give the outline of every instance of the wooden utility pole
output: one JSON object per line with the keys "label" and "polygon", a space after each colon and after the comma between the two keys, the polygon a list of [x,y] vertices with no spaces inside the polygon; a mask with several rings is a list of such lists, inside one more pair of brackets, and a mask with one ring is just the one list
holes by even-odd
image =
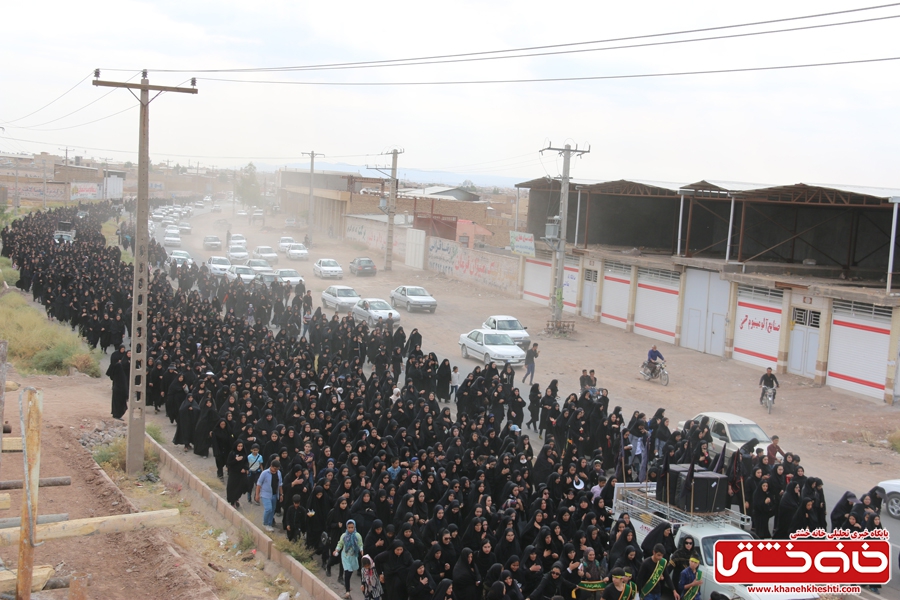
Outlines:
{"label": "wooden utility pole", "polygon": [[17,569],[16,600],[29,600],[31,596],[32,581],[34,566],[34,550],[36,543],[35,529],[38,510],[38,497],[41,450],[42,399],[42,393],[34,388],[28,386],[20,394],[20,420],[24,444],[23,450],[25,465],[25,488],[22,500],[21,513],[21,523]]}
{"label": "wooden utility pole", "polygon": [[136,475],[144,470],[144,441],[145,433],[147,312],[149,263],[148,259],[149,233],[147,225],[149,214],[149,105],[152,100],[149,96],[150,91],[158,92],[153,99],[163,92],[172,92],[196,94],[195,79],[192,79],[190,88],[150,85],[144,69],[140,84],[100,81],[100,71],[96,68],[94,86],[121,88],[140,91],[140,116],[138,182],[134,252],[134,272],[132,294],[132,334],[126,460],[126,472],[130,475]]}

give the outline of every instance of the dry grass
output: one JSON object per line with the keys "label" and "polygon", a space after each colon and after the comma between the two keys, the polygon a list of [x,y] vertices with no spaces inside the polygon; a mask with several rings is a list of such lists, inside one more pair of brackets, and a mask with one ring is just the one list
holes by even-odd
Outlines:
{"label": "dry grass", "polygon": [[67,326],[49,321],[43,313],[30,305],[26,299],[17,293],[8,293],[0,299],[0,338],[9,340],[9,358],[20,372],[59,375],[67,375],[70,366],[93,377],[100,377],[99,352],[90,350],[80,337]]}
{"label": "dry grass", "polygon": [[6,282],[10,286],[14,286],[19,278],[19,272],[12,267],[12,263],[10,259],[6,257],[0,257],[0,274],[2,274],[2,280]]}
{"label": "dry grass", "polygon": [[315,573],[319,568],[319,562],[314,554],[314,550],[307,548],[305,544],[302,540],[298,540],[291,542],[286,538],[279,537],[274,540],[274,546],[283,553],[289,555],[305,566],[309,570]]}
{"label": "dry grass", "polygon": [[[110,476],[123,474],[126,466],[126,457],[127,439],[124,437],[120,437],[108,444],[101,445],[94,449],[93,456],[95,460]],[[150,443],[145,441],[144,454],[144,471],[158,473],[159,455],[155,448]]]}
{"label": "dry grass", "polygon": [[887,436],[887,439],[892,449],[896,452],[900,452],[900,429]]}

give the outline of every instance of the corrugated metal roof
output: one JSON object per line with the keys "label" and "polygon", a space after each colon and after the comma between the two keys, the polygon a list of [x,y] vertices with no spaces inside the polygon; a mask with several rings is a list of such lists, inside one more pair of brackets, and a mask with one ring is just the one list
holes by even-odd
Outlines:
{"label": "corrugated metal roof", "polygon": [[858,194],[887,199],[893,197],[900,197],[900,189],[894,188],[886,188],[848,185],[842,184],[822,184],[810,183],[805,185],[817,187],[828,188]]}

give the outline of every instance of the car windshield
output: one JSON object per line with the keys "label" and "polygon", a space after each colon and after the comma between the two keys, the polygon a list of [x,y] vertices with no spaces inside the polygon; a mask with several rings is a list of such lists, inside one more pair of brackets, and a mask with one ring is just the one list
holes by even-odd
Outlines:
{"label": "car windshield", "polygon": [[520,330],[524,329],[517,319],[512,319],[508,320],[497,320],[497,329],[503,331],[509,331]]}
{"label": "car windshield", "polygon": [[320,262],[320,266],[327,267],[335,267],[339,266],[336,260],[323,260]]}
{"label": "car windshield", "polygon": [[289,237],[284,237],[286,238],[281,238],[280,243],[286,243],[290,244],[294,242],[293,238]]}
{"label": "car windshield", "polygon": [[219,241],[219,238],[216,236],[207,236],[204,240],[208,242],[212,241],[216,241],[215,242]]}
{"label": "car windshield", "polygon": [[238,241],[242,241],[246,238],[240,234],[235,234],[233,235],[232,236],[232,240]]}
{"label": "car windshield", "polygon": [[185,251],[175,251],[171,252],[172,256],[180,257],[184,258],[189,257],[189,254]]}
{"label": "car windshield", "polygon": [[298,272],[294,270],[290,269],[286,270],[282,270],[278,272],[279,275],[283,277],[298,277],[300,276]]}
{"label": "car windshield", "polygon": [[274,254],[274,250],[270,247],[263,246],[258,248],[258,252],[261,254]]}
{"label": "car windshield", "polygon": [[358,259],[358,265],[369,266],[373,265],[374,264],[372,260],[368,259]]}
{"label": "car windshield", "polygon": [[305,246],[302,244],[291,244],[290,249],[291,250],[297,250],[299,251],[306,250]]}
{"label": "car windshield", "polygon": [[761,443],[770,441],[769,438],[757,424],[732,424],[728,425],[732,441],[738,443],[743,443],[755,438]]}
{"label": "car windshield", "polygon": [[244,248],[240,246],[233,246],[230,248],[230,252],[235,253],[246,253],[246,252]]}
{"label": "car windshield", "polygon": [[248,262],[248,266],[268,266],[268,263],[263,259],[252,259]]}
{"label": "car windshield", "polygon": [[420,287],[407,287],[407,296],[430,296],[425,289]]}
{"label": "car windshield", "polygon": [[248,267],[240,266],[235,268],[234,272],[238,274],[247,274],[252,273],[252,269]]}
{"label": "car windshield", "polygon": [[385,302],[381,300],[369,300],[369,310],[391,310],[391,307]]}
{"label": "car windshield", "polygon": [[358,297],[358,293],[355,290],[347,288],[349,289],[338,289],[336,295],[339,297]]}
{"label": "car windshield", "polygon": [[511,338],[506,334],[485,334],[485,338],[484,345],[502,346],[507,345],[513,346],[515,345]]}
{"label": "car windshield", "polygon": [[746,533],[736,533],[730,534],[714,535],[703,537],[701,541],[702,557],[706,565],[713,566],[714,550],[715,541],[724,540],[753,540],[752,536]]}
{"label": "car windshield", "polygon": [[210,264],[229,264],[229,261],[225,258],[211,258],[210,260]]}

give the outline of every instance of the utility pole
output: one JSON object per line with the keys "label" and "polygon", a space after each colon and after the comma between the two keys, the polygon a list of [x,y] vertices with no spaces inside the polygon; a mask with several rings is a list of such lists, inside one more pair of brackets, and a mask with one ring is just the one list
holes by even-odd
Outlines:
{"label": "utility pole", "polygon": [[16,159],[15,166],[15,179],[16,191],[14,203],[14,214],[18,215],[18,211],[20,202],[20,197],[18,175],[18,166],[19,162],[17,157]]}
{"label": "utility pole", "polygon": [[192,79],[190,88],[150,85],[147,76],[147,69],[143,70],[140,84],[105,81],[100,80],[100,69],[95,69],[93,85],[104,87],[123,88],[140,91],[139,163],[138,168],[138,193],[136,211],[132,299],[132,337],[130,381],[127,428],[126,470],[129,475],[136,475],[144,470],[145,409],[146,405],[147,307],[149,264],[148,258],[149,232],[147,227],[149,212],[149,105],[152,100],[149,95],[150,90],[157,92],[153,99],[163,92],[172,92],[197,94],[196,80]]}
{"label": "utility pole", "polygon": [[[314,150],[308,153],[303,151],[302,155],[310,155],[309,193],[307,217],[307,228],[311,233],[311,227],[315,224],[314,219],[314,169],[316,153]],[[321,153],[320,156],[324,156]]]}
{"label": "utility pole", "polygon": [[47,208],[46,189],[46,159],[42,159],[42,168],[43,188],[42,192],[43,208],[45,209]]}
{"label": "utility pole", "polygon": [[387,215],[388,219],[387,228],[386,251],[385,266],[384,271],[392,271],[393,244],[394,234],[394,222],[396,210],[397,188],[397,173],[398,149],[393,149],[392,154],[391,183]]}
{"label": "utility pole", "polygon": [[58,148],[58,150],[65,150],[65,176],[66,192],[65,201],[67,206],[71,199],[71,189],[69,181],[68,162],[68,147],[63,148]]}
{"label": "utility pole", "polygon": [[568,203],[570,160],[572,154],[582,155],[590,152],[590,148],[585,150],[573,149],[570,144],[566,144],[564,148],[556,148],[549,146],[541,151],[557,151],[563,155],[563,168],[561,180],[559,217],[559,232],[555,241],[556,245],[557,260],[555,278],[555,284],[551,298],[552,308],[552,320],[557,323],[562,320],[563,308],[562,296],[564,287],[566,242],[567,233]]}

